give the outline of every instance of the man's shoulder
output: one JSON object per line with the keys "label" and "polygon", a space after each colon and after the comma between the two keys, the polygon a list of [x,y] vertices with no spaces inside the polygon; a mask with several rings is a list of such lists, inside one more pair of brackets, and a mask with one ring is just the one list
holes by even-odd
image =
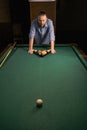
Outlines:
{"label": "man's shoulder", "polygon": [[47,19],[47,23],[50,24],[54,23],[53,22],[51,19]]}
{"label": "man's shoulder", "polygon": [[50,18],[46,19],[50,22],[52,22],[52,19],[48,19]]}
{"label": "man's shoulder", "polygon": [[35,20],[32,20],[31,24],[33,25],[37,25],[37,19],[33,19]]}

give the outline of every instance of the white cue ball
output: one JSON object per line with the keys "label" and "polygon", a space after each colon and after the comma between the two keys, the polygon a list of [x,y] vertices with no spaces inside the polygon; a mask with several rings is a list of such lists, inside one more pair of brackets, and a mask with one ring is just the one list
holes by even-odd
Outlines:
{"label": "white cue ball", "polygon": [[37,107],[41,107],[43,104],[43,100],[41,99],[37,99],[36,102]]}

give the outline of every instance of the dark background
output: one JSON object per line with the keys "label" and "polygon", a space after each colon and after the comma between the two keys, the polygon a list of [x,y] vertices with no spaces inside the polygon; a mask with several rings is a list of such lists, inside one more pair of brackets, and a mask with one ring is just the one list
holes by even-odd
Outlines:
{"label": "dark background", "polygon": [[83,0],[60,0],[58,1],[57,2],[57,34],[56,32],[57,36],[57,41],[60,42],[64,43],[71,42],[78,43],[81,48],[84,49],[85,52],[87,52],[86,42],[87,30],[87,19],[86,15],[87,9],[87,1],[85,0],[81,1]]}
{"label": "dark background", "polygon": [[[87,52],[86,44],[87,30],[87,18],[86,14],[87,10],[87,0],[57,0],[56,3],[56,44],[60,44],[72,43],[76,43],[83,49],[86,54]],[[28,45],[28,35],[30,27],[30,6],[28,0],[0,0],[0,3],[4,3],[1,5],[6,4],[3,2],[8,2],[7,3],[6,8],[7,6],[8,4],[8,7],[10,15],[10,22],[6,21],[5,19],[1,21],[0,20],[0,50],[2,50],[1,48],[2,48],[8,44],[13,41],[14,37],[18,39],[16,40],[23,41],[20,43],[27,43]],[[0,10],[1,11],[0,15],[3,15],[3,11],[5,16],[7,16],[4,10],[6,9],[5,7],[1,9]],[[18,32],[15,33],[13,29],[14,27],[16,31],[18,31],[17,29],[19,28],[19,34]]]}

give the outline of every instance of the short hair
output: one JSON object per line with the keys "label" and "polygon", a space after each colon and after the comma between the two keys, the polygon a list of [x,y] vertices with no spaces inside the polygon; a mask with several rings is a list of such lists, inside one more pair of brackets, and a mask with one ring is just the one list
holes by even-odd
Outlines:
{"label": "short hair", "polygon": [[44,11],[40,11],[38,14],[38,16],[45,15],[47,16],[46,12]]}

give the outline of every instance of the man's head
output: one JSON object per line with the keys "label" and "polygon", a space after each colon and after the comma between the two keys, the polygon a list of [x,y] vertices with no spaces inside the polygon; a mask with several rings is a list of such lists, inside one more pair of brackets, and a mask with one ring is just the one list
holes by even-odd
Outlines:
{"label": "man's head", "polygon": [[47,16],[45,12],[44,11],[40,11],[40,13],[39,13],[37,18],[38,20],[39,25],[42,27],[44,27],[44,25],[45,25],[47,20]]}

